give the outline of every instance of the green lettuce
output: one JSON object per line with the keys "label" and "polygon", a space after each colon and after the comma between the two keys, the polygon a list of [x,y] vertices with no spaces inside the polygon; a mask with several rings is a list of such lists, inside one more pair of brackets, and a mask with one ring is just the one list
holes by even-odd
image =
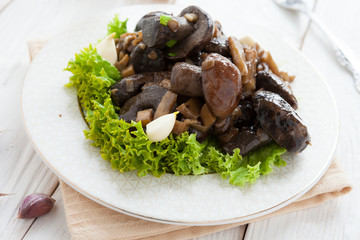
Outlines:
{"label": "green lettuce", "polygon": [[119,38],[122,34],[127,32],[127,23],[128,19],[127,19],[124,21],[120,21],[118,13],[117,15],[116,13],[112,21],[108,24],[107,29],[108,35],[114,33],[116,33],[115,38]]}
{"label": "green lettuce", "polygon": [[118,118],[117,110],[112,103],[110,92],[110,87],[122,78],[117,69],[99,55],[91,44],[88,48],[84,48],[80,53],[75,55],[75,59],[70,60],[66,69],[72,73],[68,87],[76,87],[79,99],[86,113],[86,119],[89,124],[89,129],[84,131],[85,137],[92,141],[93,145],[100,148],[101,157],[111,163],[112,168],[119,170],[120,172],[137,171],[138,176],[144,176],[150,174],[159,177],[166,173],[172,173],[178,175],[197,175],[215,172],[221,174],[222,178],[227,179],[233,185],[242,186],[253,183],[262,175],[268,174],[273,170],[273,166],[283,166],[287,163],[280,157],[286,150],[276,144],[272,143],[245,156],[241,157],[239,149],[236,149],[232,155],[222,153],[214,140],[209,139],[201,143],[196,140],[196,135],[186,132],[178,136],[172,135],[158,143],[149,141],[140,123],[133,122],[128,123]]}
{"label": "green lettuce", "polygon": [[93,106],[95,102],[103,103],[109,95],[108,90],[116,81],[121,79],[119,71],[113,66],[99,55],[91,44],[88,48],[84,48],[81,52],[75,55],[75,59],[71,59],[68,63],[68,67],[64,69],[69,71],[73,74],[70,78],[69,83],[65,86],[69,87],[73,86],[77,88],[77,94],[83,107],[87,110],[93,109]]}

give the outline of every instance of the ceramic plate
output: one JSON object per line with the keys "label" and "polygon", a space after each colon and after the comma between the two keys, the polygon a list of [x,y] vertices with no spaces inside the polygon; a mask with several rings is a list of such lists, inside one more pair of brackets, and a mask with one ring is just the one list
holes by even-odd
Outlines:
{"label": "ceramic plate", "polygon": [[139,178],[134,172],[122,173],[111,169],[110,164],[100,157],[99,149],[91,146],[91,142],[84,138],[83,131],[87,127],[80,113],[75,89],[64,88],[70,74],[63,71],[69,59],[74,57],[75,53],[106,35],[106,26],[116,12],[125,18],[129,18],[128,29],[132,30],[139,19],[149,11],[162,10],[178,14],[183,7],[168,5],[142,5],[126,7],[107,13],[71,27],[46,45],[32,63],[23,85],[22,100],[22,108],[25,126],[35,148],[49,167],[63,180],[75,189],[93,200],[114,210],[145,219],[167,223],[197,225],[206,225],[228,223],[251,219],[274,211],[294,201],[312,187],[323,174],[329,165],[336,145],[338,134],[338,116],[334,100],[327,84],[319,73],[302,54],[268,32],[259,27],[243,23],[241,28],[234,26],[235,16],[217,16],[215,12],[208,12],[221,22],[227,35],[243,36],[249,35],[258,41],[260,45],[271,52],[281,69],[297,76],[292,86],[299,102],[298,112],[307,125],[312,138],[312,145],[300,154],[286,154],[284,158],[288,163],[286,167],[277,169],[269,176],[263,177],[254,185],[244,188],[232,186],[216,174],[177,177],[168,173],[160,178],[149,176]]}

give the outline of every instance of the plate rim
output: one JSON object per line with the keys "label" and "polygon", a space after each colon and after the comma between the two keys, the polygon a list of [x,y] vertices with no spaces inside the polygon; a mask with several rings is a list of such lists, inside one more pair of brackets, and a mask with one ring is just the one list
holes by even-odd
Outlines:
{"label": "plate rim", "polygon": [[[49,42],[56,41],[55,37],[50,40],[40,51],[31,63],[21,84],[20,106],[21,110],[21,116],[25,131],[33,147],[47,167],[50,168],[57,177],[79,193],[101,205],[118,212],[134,217],[155,222],[169,224],[191,226],[206,226],[227,224],[253,220],[257,218],[271,213],[292,203],[302,196],[314,186],[326,172],[330,165],[334,156],[338,142],[340,125],[338,107],[334,96],[329,85],[321,73],[313,63],[307,58],[305,54],[284,40],[278,35],[256,24],[250,23],[260,29],[264,29],[275,37],[279,39],[299,54],[312,68],[317,74],[327,89],[330,99],[333,104],[336,117],[335,121],[336,125],[336,138],[329,159],[322,169],[311,182],[300,191],[282,202],[271,207],[258,212],[239,217],[224,220],[204,221],[198,221],[194,222],[188,221],[179,221],[167,220],[159,218],[150,217],[128,211],[110,204],[93,196],[73,183],[56,170],[45,157],[37,146],[30,133],[25,119],[23,105],[23,94],[25,82],[28,77],[30,71],[37,59],[37,57],[41,55],[47,47]],[[130,5],[103,12],[97,15],[96,17],[112,13],[120,9],[143,7],[172,6],[178,7],[185,6],[181,4],[139,4],[135,5]],[[86,18],[69,28],[70,29],[58,32],[55,36],[68,31],[86,21]],[[247,21],[243,24],[249,24]]]}

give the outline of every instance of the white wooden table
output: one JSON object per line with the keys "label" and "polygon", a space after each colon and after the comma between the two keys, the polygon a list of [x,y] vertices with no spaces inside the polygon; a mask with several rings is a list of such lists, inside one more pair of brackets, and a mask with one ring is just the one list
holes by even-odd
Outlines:
{"label": "white wooden table", "polygon": [[[100,12],[130,4],[153,3],[172,3],[176,1],[114,0],[76,0],[0,0],[0,193],[14,193],[14,195],[0,198],[0,239],[71,239],[67,228],[61,195],[57,178],[43,163],[32,147],[23,128],[20,111],[20,88],[30,63],[26,44],[28,40],[49,38],[64,30],[71,24],[90,17]],[[249,1],[245,0],[229,1],[231,0],[214,1],[200,0],[195,2],[210,12],[215,11],[217,15],[226,14],[230,11],[237,11],[240,19],[261,25],[276,33],[295,47],[300,48],[326,78],[335,96],[340,114],[340,137],[335,156],[341,161],[348,175],[355,185],[353,192],[342,198],[328,202],[318,207],[292,213],[228,230],[199,238],[203,240],[207,239],[285,239],[360,239],[360,207],[358,203],[360,199],[359,187],[360,175],[360,95],[355,91],[351,75],[337,63],[325,39],[316,27],[312,26],[306,17],[279,8],[269,0]],[[360,0],[307,0],[307,2],[337,37],[360,57],[360,30],[358,26],[360,22]],[[26,196],[34,192],[50,193],[57,201],[56,206],[50,214],[34,220],[16,220],[18,203]],[[194,4],[195,1],[181,0],[175,2],[184,5]]]}

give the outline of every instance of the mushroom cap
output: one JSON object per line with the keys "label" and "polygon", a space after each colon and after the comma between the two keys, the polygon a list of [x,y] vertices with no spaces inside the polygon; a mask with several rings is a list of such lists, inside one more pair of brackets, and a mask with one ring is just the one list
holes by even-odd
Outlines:
{"label": "mushroom cap", "polygon": [[217,117],[221,119],[226,118],[237,106],[240,100],[242,87],[241,86],[241,75],[239,69],[227,58],[216,53],[213,53],[208,55],[208,56],[202,64],[202,83],[204,95],[207,104],[213,114]]}
{"label": "mushroom cap", "polygon": [[193,13],[198,15],[198,19],[194,25],[195,31],[173,47],[173,48],[169,49],[166,58],[174,60],[182,59],[186,57],[190,54],[192,50],[196,48],[200,48],[211,40],[214,32],[214,23],[210,15],[206,12],[200,8],[196,6],[190,6],[182,10],[179,16],[183,16],[188,13]]}
{"label": "mushroom cap", "polygon": [[268,71],[258,71],[256,77],[256,84],[258,89],[263,89],[267,91],[270,91],[278,94],[292,106],[295,110],[298,108],[298,104],[296,98],[290,89],[281,78],[272,73]]}
{"label": "mushroom cap", "polygon": [[111,97],[113,101],[114,105],[121,107],[128,99],[134,96],[140,92],[144,84],[152,82],[159,82],[166,78],[170,78],[172,72],[168,71],[161,71],[159,72],[151,72],[135,74],[124,78],[119,81],[112,86],[111,91]]}
{"label": "mushroom cap", "polygon": [[184,62],[177,62],[172,69],[170,81],[171,81],[171,91],[185,96],[194,97],[199,97],[203,96],[203,93],[201,77],[201,71],[202,73],[201,67],[197,66]]}
{"label": "mushroom cap", "polygon": [[138,22],[135,28],[135,30],[136,32],[142,30],[143,30],[144,27],[147,19],[151,18],[155,16],[159,16],[160,17],[162,15],[171,15],[167,13],[162,11],[153,11],[155,12],[150,12],[142,17]]}
{"label": "mushroom cap", "polygon": [[142,36],[143,40],[148,47],[165,48],[166,44],[169,40],[173,40],[178,42],[182,40],[191,34],[195,29],[192,23],[188,22],[185,17],[176,17],[169,15],[177,24],[179,28],[175,31],[171,30],[170,25],[163,25],[160,21],[160,16],[155,16],[149,17],[143,20]]}
{"label": "mushroom cap", "polygon": [[152,85],[147,87],[141,92],[135,96],[127,100],[120,110],[119,119],[123,119],[127,122],[134,121],[136,120],[137,112],[142,110],[149,109],[151,108],[155,110],[157,108],[163,97],[168,90],[165,88],[161,87],[157,85]]}
{"label": "mushroom cap", "polygon": [[264,130],[276,143],[285,148],[290,152],[300,152],[305,149],[310,142],[310,136],[307,129],[302,120],[289,103],[284,100],[280,95],[269,91],[259,90],[253,95],[254,107],[257,115],[257,119]]}

